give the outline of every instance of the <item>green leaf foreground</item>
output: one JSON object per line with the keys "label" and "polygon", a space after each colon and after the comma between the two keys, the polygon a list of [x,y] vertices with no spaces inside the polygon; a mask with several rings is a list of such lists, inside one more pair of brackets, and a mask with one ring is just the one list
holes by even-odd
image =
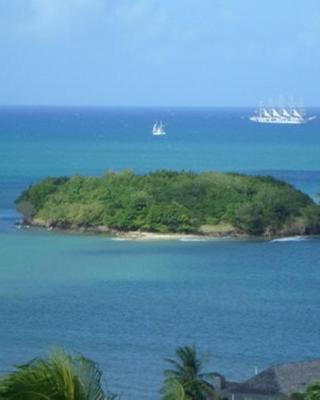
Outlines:
{"label": "green leaf foreground", "polygon": [[320,207],[308,196],[289,184],[270,177],[250,176],[232,173],[221,173],[207,172],[199,174],[189,172],[159,171],[143,175],[138,175],[126,170],[118,173],[109,172],[101,177],[89,177],[79,176],[55,178],[48,178],[30,187],[20,195],[16,202],[18,210],[23,213],[26,220],[30,222],[40,221],[42,225],[66,229],[106,227],[107,229],[121,231],[143,231],[163,233],[240,234],[267,236],[295,234],[316,234],[320,232]]}
{"label": "green leaf foreground", "polygon": [[[102,386],[102,373],[97,364],[81,355],[72,356],[59,349],[49,354],[47,358],[38,358],[18,367],[13,371],[0,379],[0,400],[120,400],[119,396],[104,390]],[[163,400],[211,400],[216,398],[214,388],[210,382],[212,374],[204,373],[204,358],[199,356],[194,346],[177,348],[176,359],[167,359],[173,369],[164,371],[165,378],[161,394]]]}
{"label": "green leaf foreground", "polygon": [[0,379],[0,400],[115,400],[119,398],[114,395],[106,393],[102,388],[101,379],[102,373],[96,364],[92,361],[82,356],[70,356],[61,350],[57,350],[51,353],[49,357],[42,359],[35,359],[23,365],[18,366],[15,371]]}
{"label": "green leaf foreground", "polygon": [[315,381],[317,382],[314,382],[310,385],[307,388],[304,392],[296,392],[291,395],[291,399],[294,400],[320,400],[320,381]]}
{"label": "green leaf foreground", "polygon": [[[72,356],[59,349],[50,353],[48,357],[34,359],[23,365],[18,366],[11,372],[0,378],[0,400],[120,400],[119,396],[106,390],[102,382],[102,373],[96,363],[81,355]],[[200,355],[194,346],[183,346],[176,349],[175,358],[165,359],[171,368],[164,370],[164,379],[162,388],[160,392],[162,400],[221,400],[220,394],[213,385],[213,377],[217,374],[204,371],[207,358]],[[320,382],[316,381],[310,384],[305,391],[292,393],[290,397],[291,400],[320,400]]]}
{"label": "green leaf foreground", "polygon": [[204,372],[205,363],[206,359],[202,356],[199,356],[195,347],[193,346],[186,346],[180,347],[176,350],[176,358],[165,360],[170,364],[171,368],[164,371],[165,378],[162,390],[162,400],[213,400],[218,398],[212,385],[214,373],[210,373]]}

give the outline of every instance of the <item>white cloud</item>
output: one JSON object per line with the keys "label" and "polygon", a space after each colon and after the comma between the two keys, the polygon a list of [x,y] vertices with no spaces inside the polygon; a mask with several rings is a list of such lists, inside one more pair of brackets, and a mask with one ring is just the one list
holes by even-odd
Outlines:
{"label": "white cloud", "polygon": [[31,0],[35,11],[35,18],[33,22],[33,28],[41,32],[53,33],[57,34],[60,30],[71,29],[76,27],[79,23],[81,24],[87,20],[100,14],[103,10],[104,0]]}
{"label": "white cloud", "polygon": [[80,24],[104,12],[108,0],[22,0],[10,0],[9,6],[0,4],[0,14],[6,15],[1,22],[2,28],[2,32],[6,31],[12,34],[35,34],[43,36],[59,35],[67,30],[74,29]]}
{"label": "white cloud", "polygon": [[155,36],[164,32],[168,26],[168,16],[169,12],[163,4],[155,0],[22,0],[10,0],[6,5],[0,3],[0,32],[12,35],[30,35],[40,38],[61,37],[67,33],[78,32],[85,30],[89,30],[93,27],[101,25],[103,27],[109,26],[114,35],[126,36],[130,40],[141,39]]}

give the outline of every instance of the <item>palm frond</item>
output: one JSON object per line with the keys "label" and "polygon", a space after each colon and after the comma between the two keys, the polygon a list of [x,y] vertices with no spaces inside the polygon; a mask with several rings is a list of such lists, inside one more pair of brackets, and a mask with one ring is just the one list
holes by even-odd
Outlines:
{"label": "palm frond", "polygon": [[176,380],[171,380],[166,383],[165,388],[163,391],[164,395],[162,400],[187,400],[187,399],[183,386]]}
{"label": "palm frond", "polygon": [[209,382],[215,374],[211,373],[203,372],[204,366],[207,360],[207,357],[199,356],[195,347],[193,346],[185,346],[177,348],[175,359],[169,358],[165,360],[170,364],[171,368],[164,371],[165,378],[162,390],[164,400],[168,400],[175,399],[175,397],[171,397],[173,392],[172,390],[179,385],[183,389],[185,398],[187,400],[206,400],[215,398],[214,386]]}
{"label": "palm frond", "polygon": [[34,359],[27,363],[19,366],[12,372],[0,380],[0,396],[1,400],[104,400],[107,398],[102,388],[101,379],[102,373],[96,364],[92,361],[82,356],[71,356],[67,354],[62,350],[56,350],[51,353],[49,357],[42,359]]}

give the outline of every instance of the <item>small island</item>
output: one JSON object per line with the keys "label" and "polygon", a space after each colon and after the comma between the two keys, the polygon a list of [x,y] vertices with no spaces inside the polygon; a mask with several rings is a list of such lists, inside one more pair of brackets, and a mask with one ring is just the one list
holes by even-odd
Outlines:
{"label": "small island", "polygon": [[129,170],[118,172],[109,172],[100,177],[73,176],[69,177],[47,178],[31,186],[20,195],[16,202],[17,209],[24,215],[24,223],[29,225],[68,230],[100,232],[114,234],[139,236],[147,233],[159,235],[199,235],[219,237],[224,236],[256,236],[267,237],[320,234],[320,207],[308,196],[291,185],[268,176],[252,176],[235,173],[204,172],[199,174],[185,171],[179,172],[162,170],[143,175],[139,175]]}

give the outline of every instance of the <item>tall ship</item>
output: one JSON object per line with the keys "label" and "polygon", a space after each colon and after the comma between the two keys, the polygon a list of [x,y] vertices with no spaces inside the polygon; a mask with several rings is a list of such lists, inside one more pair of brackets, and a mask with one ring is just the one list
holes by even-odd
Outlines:
{"label": "tall ship", "polygon": [[304,109],[300,107],[265,107],[261,105],[259,109],[254,115],[249,118],[252,122],[272,124],[304,124],[316,118],[315,116],[307,117]]}
{"label": "tall ship", "polygon": [[166,135],[166,133],[164,129],[164,125],[161,120],[158,124],[158,122],[155,122],[153,126],[152,133],[155,136],[161,136]]}

